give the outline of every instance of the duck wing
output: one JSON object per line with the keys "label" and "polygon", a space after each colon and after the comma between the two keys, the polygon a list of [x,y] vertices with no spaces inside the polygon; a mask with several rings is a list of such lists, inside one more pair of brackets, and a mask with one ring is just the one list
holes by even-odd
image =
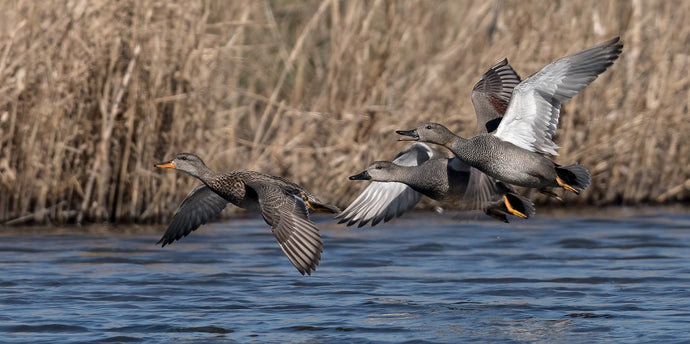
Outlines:
{"label": "duck wing", "polygon": [[[370,222],[373,227],[381,222],[385,222],[400,216],[414,207],[421,199],[423,195],[405,184],[397,182],[378,182],[374,181],[369,184],[351,204],[336,217],[340,223],[346,223],[347,227],[356,224],[361,227]],[[428,144],[416,142],[396,155],[394,163],[404,166],[416,166],[430,159],[445,156],[443,152],[433,149]]]}
{"label": "duck wing", "polygon": [[505,114],[494,135],[505,141],[510,142],[524,149],[544,154],[557,155],[556,151],[558,147],[552,140],[558,124],[561,103],[571,98],[588,85],[610,66],[619,56],[623,46],[617,37],[599,45],[569,56],[560,59],[546,66],[539,71],[516,86]]}
{"label": "duck wing", "polygon": [[193,189],[186,197],[176,211],[174,215],[171,223],[162,237],[157,243],[163,247],[186,236],[201,225],[206,223],[212,218],[216,217],[226,206],[228,201],[214,192],[207,186],[203,184]]}
{"label": "duck wing", "polygon": [[[513,93],[514,88],[521,82],[521,78],[505,59],[489,69],[475,85],[472,92],[472,101],[477,118],[477,133],[489,133],[495,131],[501,122],[502,118],[505,113]],[[480,209],[484,210],[493,203],[500,199],[495,181],[485,174],[475,168],[470,168],[466,191],[463,197],[463,204],[471,210]]]}
{"label": "duck wing", "polygon": [[371,221],[371,226],[375,226],[382,221],[386,222],[403,214],[414,207],[421,200],[422,195],[403,183],[393,182],[377,182],[375,181],[370,183],[354,201],[343,211],[335,218],[339,220],[338,224],[347,222],[347,227],[356,224],[360,227],[364,226]]}
{"label": "duck wing", "polygon": [[319,263],[323,249],[323,243],[318,228],[309,218],[306,204],[300,197],[286,192],[280,187],[269,182],[263,181],[245,181],[245,184],[257,193],[261,213],[264,219],[271,227],[272,231],[284,253],[301,274],[311,274]]}
{"label": "duck wing", "polygon": [[474,86],[471,97],[477,119],[477,133],[482,133],[493,132],[499,124],[508,106],[514,89],[521,81],[520,77],[510,65],[506,58],[504,60],[490,68]]}
{"label": "duck wing", "polygon": [[471,168],[467,189],[463,201],[468,204],[471,210],[482,210],[488,215],[508,223],[506,216],[511,214],[506,207],[503,197],[505,196],[509,198],[512,206],[529,218],[535,214],[535,208],[533,203],[527,198],[519,194],[509,185],[495,179],[474,168]]}
{"label": "duck wing", "polygon": [[461,199],[461,208],[468,210],[482,210],[486,211],[488,207],[500,200],[502,195],[496,184],[495,180],[479,170],[466,164],[456,157],[449,159],[448,166],[452,169],[458,172],[464,172],[466,176],[466,187]]}
{"label": "duck wing", "polygon": [[483,210],[490,204],[496,201],[500,198],[494,179],[473,167],[470,169],[467,188],[463,197],[464,203],[472,210],[479,209]]}

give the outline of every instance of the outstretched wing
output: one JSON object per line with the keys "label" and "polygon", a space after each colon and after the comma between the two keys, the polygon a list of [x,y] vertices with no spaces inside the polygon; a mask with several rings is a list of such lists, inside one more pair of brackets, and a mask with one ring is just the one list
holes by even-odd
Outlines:
{"label": "outstretched wing", "polygon": [[488,205],[500,199],[501,196],[498,192],[496,184],[492,178],[477,169],[467,165],[458,158],[454,157],[449,161],[448,166],[454,170],[460,172],[464,172],[466,176],[466,186],[461,199],[461,208],[468,210],[485,210]]}
{"label": "outstretched wing", "polygon": [[470,170],[467,188],[463,197],[463,202],[468,208],[473,210],[478,209],[485,209],[490,204],[500,199],[494,179],[475,168],[471,168]]}
{"label": "outstretched wing", "polygon": [[522,148],[544,154],[557,155],[556,151],[558,147],[552,140],[558,124],[561,103],[571,98],[588,85],[600,74],[613,64],[623,49],[618,37],[586,50],[560,59],[546,66],[532,76],[523,81],[515,88],[506,113],[496,131],[494,135],[505,141],[510,142]]}
{"label": "outstretched wing", "polygon": [[422,195],[403,183],[393,182],[377,182],[375,181],[370,183],[358,197],[342,212],[336,218],[341,223],[346,223],[347,227],[358,223],[358,227],[364,226],[371,221],[371,226],[375,226],[382,221],[386,222],[403,214],[414,207],[421,200]]}
{"label": "outstretched wing", "polygon": [[[403,183],[395,182],[374,182],[370,183],[358,197],[343,211],[336,218],[341,223],[346,223],[347,227],[356,224],[361,227],[370,222],[373,227],[382,221],[386,222],[400,216],[414,207],[421,199],[423,195]],[[403,166],[416,166],[430,159],[445,156],[442,152],[433,149],[425,143],[415,142],[397,155],[393,162]]]}
{"label": "outstretched wing", "polygon": [[187,235],[212,218],[217,216],[227,205],[228,201],[214,192],[207,186],[203,184],[193,189],[185,198],[175,213],[171,223],[162,237],[157,243],[163,247]]}
{"label": "outstretched wing", "polygon": [[272,231],[284,253],[301,274],[311,274],[319,263],[323,249],[323,243],[318,229],[309,218],[306,204],[300,197],[286,193],[280,187],[266,182],[252,181],[245,184],[256,191],[262,215],[265,220],[271,227]]}
{"label": "outstretched wing", "polygon": [[471,97],[477,119],[477,133],[482,133],[493,132],[499,124],[507,108],[514,89],[521,81],[520,77],[510,65],[506,58],[504,60],[490,68],[474,86]]}

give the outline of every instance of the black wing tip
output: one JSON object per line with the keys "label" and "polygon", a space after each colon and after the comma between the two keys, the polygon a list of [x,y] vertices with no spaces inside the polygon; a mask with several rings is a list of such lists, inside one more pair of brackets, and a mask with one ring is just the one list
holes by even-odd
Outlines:
{"label": "black wing tip", "polygon": [[351,214],[347,213],[347,208],[346,210],[334,216],[334,219],[338,220],[337,224],[341,224],[346,223],[345,225],[348,227],[353,225],[353,224],[357,222],[352,220]]}
{"label": "black wing tip", "polygon": [[308,262],[303,262],[304,264],[297,265],[295,262],[292,262],[292,259],[289,259],[293,265],[298,271],[303,276],[308,275],[306,276],[311,276],[312,272],[316,271],[318,265],[321,259],[321,253],[323,252],[321,248],[320,251],[318,255],[312,260]]}
{"label": "black wing tip", "polygon": [[610,44],[613,45],[614,50],[613,53],[615,54],[616,58],[620,55],[624,46],[623,42],[621,40],[619,35],[618,37],[616,37],[610,41]]}
{"label": "black wing tip", "polygon": [[161,247],[165,247],[165,246],[170,244],[175,241],[173,240],[169,240],[168,238],[164,237],[157,242],[156,241],[156,245],[161,245]]}
{"label": "black wing tip", "polygon": [[622,48],[623,44],[621,41],[621,37],[620,35],[611,39],[607,42],[605,43],[612,44],[616,44],[621,46]]}
{"label": "black wing tip", "polygon": [[[355,225],[359,228],[363,227],[369,223],[370,219],[354,219],[354,215],[350,214],[346,214],[345,216],[339,216],[341,215],[345,213],[346,212],[344,212],[335,217],[335,218],[339,220],[337,223],[340,224],[345,224],[346,227],[351,227]],[[375,226],[375,223],[370,226]]]}
{"label": "black wing tip", "polygon": [[609,55],[610,60],[608,61],[612,64],[620,55],[624,46],[620,36],[613,37],[614,38],[604,42],[592,48],[593,50],[602,49],[603,53]]}
{"label": "black wing tip", "polygon": [[[313,265],[306,268],[298,268],[298,270],[301,274],[303,276],[308,276],[308,277],[312,275],[312,272],[316,271],[316,265]],[[316,264],[318,264],[317,262]]]}
{"label": "black wing tip", "polygon": [[181,238],[186,237],[188,233],[183,235],[173,236],[172,236],[167,233],[163,235],[163,236],[157,243],[156,241],[156,245],[161,245],[161,247],[165,247],[166,245],[170,245],[176,241],[180,240]]}

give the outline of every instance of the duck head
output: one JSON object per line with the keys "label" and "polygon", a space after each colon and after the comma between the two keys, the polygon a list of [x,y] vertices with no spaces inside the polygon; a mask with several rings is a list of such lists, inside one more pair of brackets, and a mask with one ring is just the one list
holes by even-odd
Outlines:
{"label": "duck head", "polygon": [[385,181],[390,181],[393,176],[393,172],[398,166],[391,162],[381,161],[377,161],[373,163],[362,172],[358,174],[349,177],[350,180],[362,180]]}
{"label": "duck head", "polygon": [[447,143],[455,136],[451,131],[441,124],[429,122],[425,122],[416,128],[409,130],[397,130],[396,133],[407,137],[399,139],[401,141],[420,141],[443,145]]}
{"label": "duck head", "polygon": [[199,176],[203,170],[207,169],[205,164],[197,155],[190,153],[181,153],[176,155],[174,159],[167,162],[162,162],[154,165],[154,167],[161,168],[170,168],[178,170],[184,172],[193,176]]}

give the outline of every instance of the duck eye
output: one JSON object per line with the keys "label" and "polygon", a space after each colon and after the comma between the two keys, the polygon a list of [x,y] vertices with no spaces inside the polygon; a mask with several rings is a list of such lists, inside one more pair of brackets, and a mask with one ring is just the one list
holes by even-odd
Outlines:
{"label": "duck eye", "polygon": [[431,125],[426,125],[426,129],[431,130],[432,129]]}
{"label": "duck eye", "polygon": [[379,165],[378,165],[374,167],[376,168],[374,169],[379,169],[379,170],[383,168]]}
{"label": "duck eye", "polygon": [[178,159],[183,160],[187,160],[187,157],[186,156],[182,156]]}

